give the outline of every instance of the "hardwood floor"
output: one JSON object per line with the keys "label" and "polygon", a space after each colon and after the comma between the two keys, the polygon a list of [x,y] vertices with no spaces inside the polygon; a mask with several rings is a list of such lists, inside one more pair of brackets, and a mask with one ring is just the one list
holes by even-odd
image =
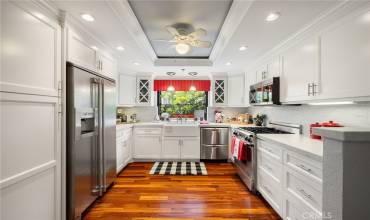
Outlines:
{"label": "hardwood floor", "polygon": [[267,220],[280,219],[276,213],[260,198],[250,193],[236,175],[235,171],[231,164],[225,163],[206,163],[208,176],[154,176],[148,174],[153,163],[132,163],[121,173],[117,179],[115,184],[103,198],[96,202],[86,215],[83,220],[123,220],[127,219],[136,220],[158,220],[162,219],[167,220],[181,219],[192,220],[206,220],[210,219],[215,220],[222,219]]}

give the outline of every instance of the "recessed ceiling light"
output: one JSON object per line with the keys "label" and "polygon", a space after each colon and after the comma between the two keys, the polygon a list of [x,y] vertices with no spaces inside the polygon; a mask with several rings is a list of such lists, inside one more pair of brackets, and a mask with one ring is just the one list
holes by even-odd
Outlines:
{"label": "recessed ceiling light", "polygon": [[177,74],[174,72],[167,72],[166,74],[169,76],[173,76]]}
{"label": "recessed ceiling light", "polygon": [[275,21],[276,20],[280,17],[280,13],[278,12],[273,12],[269,14],[268,14],[265,20],[269,22]]}
{"label": "recessed ceiling light", "polygon": [[194,77],[198,75],[198,73],[196,72],[190,72],[187,74]]}
{"label": "recessed ceiling light", "polygon": [[230,62],[227,62],[225,65],[229,66],[233,63]]}
{"label": "recessed ceiling light", "polygon": [[247,50],[248,47],[246,46],[242,46],[238,49],[241,51],[243,51]]}
{"label": "recessed ceiling light", "polygon": [[138,62],[133,62],[133,64],[137,66],[141,64]]}
{"label": "recessed ceiling light", "polygon": [[85,13],[83,14],[81,14],[81,18],[89,22],[93,22],[95,19],[92,15]]}
{"label": "recessed ceiling light", "polygon": [[125,49],[125,48],[121,46],[117,46],[116,49],[120,51],[124,51]]}
{"label": "recessed ceiling light", "polygon": [[97,50],[99,49],[95,46],[91,46],[92,49]]}

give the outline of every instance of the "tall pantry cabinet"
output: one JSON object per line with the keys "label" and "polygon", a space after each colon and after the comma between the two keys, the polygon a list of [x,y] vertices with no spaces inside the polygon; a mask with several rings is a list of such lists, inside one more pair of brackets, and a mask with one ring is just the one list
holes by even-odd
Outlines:
{"label": "tall pantry cabinet", "polygon": [[0,94],[1,138],[1,174],[0,178],[1,210],[0,220],[26,220],[30,219],[45,220],[60,220],[62,215],[61,204],[62,193],[61,188],[61,111],[60,107],[61,95],[61,30],[56,16],[50,13],[40,4],[32,1],[1,1],[1,64]]}

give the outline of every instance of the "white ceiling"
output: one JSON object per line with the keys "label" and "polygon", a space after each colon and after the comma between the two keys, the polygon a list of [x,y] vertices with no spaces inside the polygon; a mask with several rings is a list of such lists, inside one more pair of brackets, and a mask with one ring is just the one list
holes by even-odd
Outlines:
{"label": "white ceiling", "polygon": [[[251,64],[262,55],[312,21],[321,14],[333,7],[339,2],[335,1],[307,1],[303,0],[291,1],[270,0],[258,1],[254,1],[243,18],[241,22],[228,43],[222,52],[217,58],[212,66],[207,67],[159,66],[155,66],[147,52],[136,42],[135,37],[112,11],[112,9],[106,1],[102,0],[66,1],[60,0],[52,3],[55,7],[65,10],[69,14],[77,19],[93,34],[113,50],[119,45],[125,47],[125,51],[121,52],[116,51],[116,54],[119,58],[119,73],[124,74],[151,73],[162,76],[169,71],[175,71],[180,77],[182,74],[181,68],[185,68],[185,73],[192,71],[198,72],[200,76],[207,76],[211,73],[224,72],[232,74],[239,73],[243,73],[247,66]],[[266,14],[276,11],[281,12],[281,17],[276,21],[269,23],[265,21]],[[153,18],[152,25],[170,22],[170,15],[168,19],[164,10],[161,17],[162,18],[157,20]],[[90,13],[95,17],[95,21],[90,23],[83,21],[80,17],[81,13]],[[248,49],[242,52],[238,50],[241,45],[247,45]],[[186,0],[175,0],[171,2],[179,4],[183,4]],[[199,26],[206,29],[207,23],[203,23]],[[213,2],[208,0],[199,0],[198,2]],[[139,62],[141,65],[133,65],[133,62]],[[225,65],[226,62],[232,62],[230,66]],[[162,0],[151,0],[158,3]],[[119,0],[126,4],[125,0]],[[180,13],[185,16],[186,12]],[[214,12],[209,11],[210,15]]]}
{"label": "white ceiling", "polygon": [[180,55],[176,53],[173,42],[171,43],[161,40],[170,40],[174,37],[167,31],[165,27],[177,23],[191,24],[195,29],[202,28],[207,31],[207,35],[201,38],[200,40],[209,41],[214,45],[220,30],[230,8],[232,1],[230,0],[206,1],[183,1],[163,0],[159,1],[147,0],[129,0],[130,5],[158,57],[204,57],[208,58],[211,52],[212,48],[193,48],[187,55]]}

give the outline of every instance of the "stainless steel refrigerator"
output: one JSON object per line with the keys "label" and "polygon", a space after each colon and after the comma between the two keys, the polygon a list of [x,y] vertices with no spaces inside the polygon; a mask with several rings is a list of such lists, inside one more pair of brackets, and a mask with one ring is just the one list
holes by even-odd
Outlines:
{"label": "stainless steel refrigerator", "polygon": [[67,99],[67,201],[67,210],[68,220],[80,219],[83,212],[100,196],[102,196],[109,186],[114,182],[116,175],[116,114],[115,81],[83,68],[75,65],[71,63],[67,63],[66,89]]}

